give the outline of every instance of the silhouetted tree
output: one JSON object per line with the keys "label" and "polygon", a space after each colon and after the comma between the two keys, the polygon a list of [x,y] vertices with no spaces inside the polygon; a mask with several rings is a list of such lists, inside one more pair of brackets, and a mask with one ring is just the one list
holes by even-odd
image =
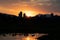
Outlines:
{"label": "silhouetted tree", "polygon": [[54,16],[54,13],[51,13],[51,16]]}
{"label": "silhouetted tree", "polygon": [[22,18],[22,11],[19,13],[19,17]]}
{"label": "silhouetted tree", "polygon": [[25,14],[24,12],[23,17],[26,18],[26,13]]}

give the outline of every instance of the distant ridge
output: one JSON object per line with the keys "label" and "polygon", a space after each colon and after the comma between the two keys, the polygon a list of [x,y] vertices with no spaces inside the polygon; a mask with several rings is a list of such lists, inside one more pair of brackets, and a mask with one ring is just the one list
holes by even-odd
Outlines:
{"label": "distant ridge", "polygon": [[15,16],[15,15],[3,13],[0,13],[0,15],[6,15],[11,16]]}

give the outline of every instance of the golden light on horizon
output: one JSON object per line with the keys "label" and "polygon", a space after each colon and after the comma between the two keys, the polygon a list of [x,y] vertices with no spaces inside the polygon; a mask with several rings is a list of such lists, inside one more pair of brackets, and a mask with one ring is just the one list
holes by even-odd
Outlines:
{"label": "golden light on horizon", "polygon": [[[30,17],[30,16],[32,17],[38,15],[39,13],[43,14],[44,12],[42,9],[40,10],[38,8],[35,8],[34,6],[30,6],[29,4],[28,6],[23,6],[24,4],[20,6],[20,4],[17,4],[17,6],[16,5],[12,5],[10,8],[0,7],[0,11],[7,14],[15,15],[18,16],[18,14],[21,10],[23,13],[26,13],[27,16]],[[17,7],[18,6],[18,7]]]}
{"label": "golden light on horizon", "polygon": [[[45,1],[41,0],[10,0],[4,1],[6,0],[0,0],[0,14],[1,12],[4,13],[18,16],[19,11],[23,11],[24,10],[25,11],[30,10],[31,11],[35,11],[35,15],[34,13],[32,14],[28,13],[28,15],[26,11],[26,15],[29,16],[34,16],[38,14],[47,14],[53,12],[54,12],[54,14],[60,15],[60,9],[59,11],[60,6],[59,8],[60,3],[59,5],[59,0],[55,1],[49,0],[43,0]],[[58,2],[56,3],[51,3],[53,2]],[[48,4],[48,2],[49,2],[49,3]],[[55,4],[56,4],[56,5],[55,6]],[[52,5],[53,5],[53,6],[52,7]],[[52,8],[52,9],[51,10],[51,8]],[[56,9],[55,10],[55,8],[56,8]]]}
{"label": "golden light on horizon", "polygon": [[35,12],[33,11],[24,11],[24,13],[25,13],[27,17],[31,17],[35,16]]}

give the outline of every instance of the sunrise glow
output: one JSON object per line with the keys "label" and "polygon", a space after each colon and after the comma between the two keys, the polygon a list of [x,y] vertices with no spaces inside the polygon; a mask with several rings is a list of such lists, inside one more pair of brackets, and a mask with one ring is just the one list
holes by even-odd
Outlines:
{"label": "sunrise glow", "polygon": [[[54,14],[60,15],[60,8],[59,10],[60,6],[59,8],[60,3],[59,5],[59,0],[53,0],[55,1],[49,0],[43,0],[45,1],[41,0],[10,0],[6,1],[4,0],[0,0],[0,12],[4,13],[18,16],[19,11],[25,11],[26,15],[29,16],[34,16],[38,14],[44,14],[48,13],[46,14],[53,12],[54,12]],[[56,8],[56,9],[55,10],[55,8]],[[34,11],[34,12],[33,13],[33,11]]]}
{"label": "sunrise glow", "polygon": [[31,11],[24,11],[24,13],[25,13],[27,17],[31,17],[35,16],[35,12]]}

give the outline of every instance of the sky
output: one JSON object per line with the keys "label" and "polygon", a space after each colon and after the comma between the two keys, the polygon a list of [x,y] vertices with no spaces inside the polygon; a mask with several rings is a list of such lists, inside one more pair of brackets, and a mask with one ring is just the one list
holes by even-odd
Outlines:
{"label": "sky", "polygon": [[57,15],[60,15],[60,0],[0,0],[0,12],[14,15],[18,15],[18,14],[21,10],[22,12],[27,14],[28,16],[30,14],[32,16],[39,14],[46,14],[47,13],[48,14],[52,12]]}

